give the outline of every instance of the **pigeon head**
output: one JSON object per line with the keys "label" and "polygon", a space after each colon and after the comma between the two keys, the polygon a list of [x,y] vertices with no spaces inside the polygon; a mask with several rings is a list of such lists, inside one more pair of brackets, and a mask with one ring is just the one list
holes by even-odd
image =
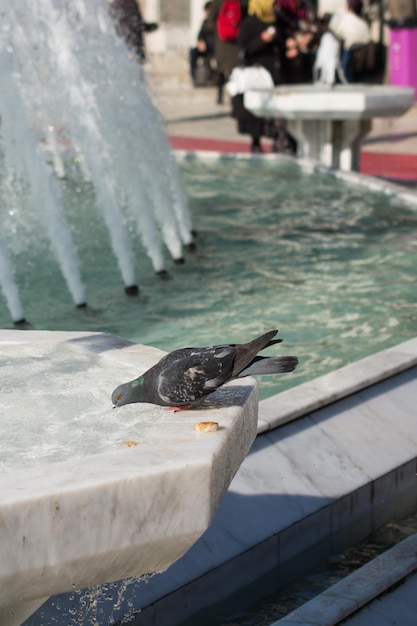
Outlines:
{"label": "pigeon head", "polygon": [[113,409],[130,403],[145,402],[143,392],[144,381],[143,376],[133,381],[119,385],[112,393],[112,397]]}

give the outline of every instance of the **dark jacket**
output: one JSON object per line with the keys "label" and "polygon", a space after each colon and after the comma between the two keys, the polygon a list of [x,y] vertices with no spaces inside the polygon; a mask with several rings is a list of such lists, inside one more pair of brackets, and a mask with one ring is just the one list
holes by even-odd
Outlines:
{"label": "dark jacket", "polygon": [[267,24],[255,16],[247,16],[242,22],[238,42],[245,65],[252,65],[259,64],[266,68],[270,73],[275,84],[283,83],[282,66],[284,51],[284,41],[276,24],[277,32],[275,40],[269,43],[265,43],[261,38],[261,33],[268,28],[272,24]]}
{"label": "dark jacket", "polygon": [[119,36],[124,38],[128,47],[134,49],[141,63],[146,60],[144,36],[144,32],[151,32],[157,28],[157,24],[144,22],[142,14],[138,4],[135,0],[113,0],[109,5],[110,14],[115,22],[116,26],[116,31]]}
{"label": "dark jacket", "polygon": [[215,34],[213,25],[210,19],[204,19],[201,25],[200,30],[197,37],[197,41],[204,41],[207,47],[207,50],[214,50],[215,38]]}

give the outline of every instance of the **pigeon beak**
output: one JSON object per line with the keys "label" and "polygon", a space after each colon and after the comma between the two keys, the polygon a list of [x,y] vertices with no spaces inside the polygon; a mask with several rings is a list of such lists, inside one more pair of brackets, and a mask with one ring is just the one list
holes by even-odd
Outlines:
{"label": "pigeon beak", "polygon": [[117,404],[113,404],[112,408],[114,409],[117,408]]}

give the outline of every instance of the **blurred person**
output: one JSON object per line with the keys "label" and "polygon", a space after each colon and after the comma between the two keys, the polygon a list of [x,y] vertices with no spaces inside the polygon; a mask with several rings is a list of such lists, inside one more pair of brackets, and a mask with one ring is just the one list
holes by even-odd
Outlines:
{"label": "blurred person", "polygon": [[366,21],[360,16],[363,7],[362,0],[348,0],[346,10],[339,14],[334,14],[331,18],[329,24],[329,30],[338,38],[342,45],[341,61],[344,74],[348,83],[352,83],[356,81],[354,57],[354,53],[370,43],[370,30]]}
{"label": "blurred person", "polygon": [[312,10],[307,5],[304,0],[276,0],[275,5],[275,11],[285,33],[286,47],[284,70],[286,83],[302,83],[311,82],[312,78],[312,67],[314,59],[314,51],[318,44],[318,30]]}
{"label": "blurred person", "polygon": [[[232,71],[238,64],[238,56],[239,52],[238,37],[241,22],[246,14],[247,0],[213,0],[211,5],[209,18],[214,25],[215,33],[215,54],[218,76],[217,83],[218,89],[217,102],[223,104],[223,98],[224,86]],[[235,28],[228,34],[222,31],[222,27],[226,10],[230,13],[235,12]]]}
{"label": "blurred person", "polygon": [[[284,44],[274,10],[274,0],[249,0],[248,15],[242,22],[238,40],[244,64],[248,67],[261,67],[268,72],[271,82],[271,86],[282,83],[282,63]],[[244,89],[232,97],[232,114],[237,120],[239,133],[251,135],[251,152],[256,153],[262,153],[261,136],[267,136],[274,139],[273,150],[277,151],[294,153],[293,141],[286,132],[284,120],[268,120],[253,115],[244,105]]]}
{"label": "blurred person", "polygon": [[[190,73],[194,84],[203,84],[208,81],[212,74],[211,61],[214,55],[214,44],[215,34],[214,25],[210,17],[212,1],[210,1],[205,3],[204,8],[205,17],[201,25],[197,38],[197,46],[190,49],[190,54],[189,58],[190,62]],[[196,78],[198,59],[203,59],[203,65],[205,69],[206,81],[200,81]]]}
{"label": "blurred person", "polygon": [[158,28],[158,24],[154,23],[148,23],[144,21],[140,7],[137,0],[112,0],[110,4],[110,13],[116,23],[116,31],[118,35],[124,38],[129,48],[134,49],[141,64],[146,61],[144,33],[152,32]]}

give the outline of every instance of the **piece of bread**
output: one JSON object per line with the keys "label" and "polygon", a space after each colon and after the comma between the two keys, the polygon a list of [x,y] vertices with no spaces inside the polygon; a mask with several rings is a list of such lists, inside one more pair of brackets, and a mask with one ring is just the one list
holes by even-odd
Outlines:
{"label": "piece of bread", "polygon": [[212,432],[217,431],[219,426],[217,422],[200,422],[196,424],[196,430],[199,432]]}

